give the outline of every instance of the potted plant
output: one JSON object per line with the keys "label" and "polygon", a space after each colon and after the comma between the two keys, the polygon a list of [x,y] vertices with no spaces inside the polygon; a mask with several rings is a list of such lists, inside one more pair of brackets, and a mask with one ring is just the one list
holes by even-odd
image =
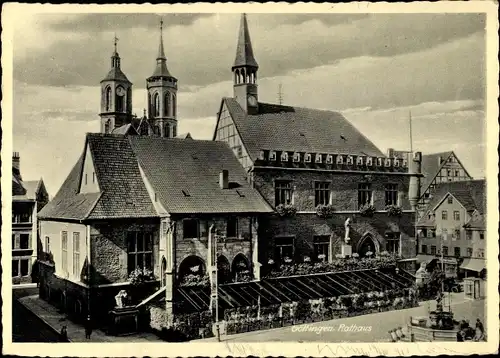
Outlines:
{"label": "potted plant", "polygon": [[291,204],[281,204],[275,207],[276,211],[280,217],[291,217],[295,215],[297,211],[296,207]]}
{"label": "potted plant", "polygon": [[389,216],[397,217],[401,217],[402,215],[402,210],[400,206],[394,205],[387,205],[385,209],[387,212]]}
{"label": "potted plant", "polygon": [[371,204],[365,204],[360,207],[359,212],[362,216],[369,217],[373,216],[374,212],[375,214],[376,208]]}
{"label": "potted plant", "polygon": [[316,207],[316,212],[319,218],[331,218],[333,215],[335,210],[333,206],[330,204],[325,205],[321,204]]}

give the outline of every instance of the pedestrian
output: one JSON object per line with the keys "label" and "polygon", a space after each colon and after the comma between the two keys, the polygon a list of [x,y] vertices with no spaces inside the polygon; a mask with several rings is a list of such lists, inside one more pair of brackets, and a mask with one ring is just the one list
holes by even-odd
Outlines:
{"label": "pedestrian", "polygon": [[91,321],[89,316],[86,321],[85,324],[85,333],[86,339],[90,339],[92,331]]}
{"label": "pedestrian", "polygon": [[484,327],[482,323],[479,318],[478,318],[476,322],[476,328],[475,332],[474,341],[480,341],[484,339]]}
{"label": "pedestrian", "polygon": [[476,323],[476,328],[480,330],[482,334],[483,332],[484,334],[484,326],[482,322],[481,322],[479,318],[477,318]]}
{"label": "pedestrian", "polygon": [[59,337],[61,342],[68,342],[67,331],[67,327],[64,325],[63,325],[60,332],[60,336]]}

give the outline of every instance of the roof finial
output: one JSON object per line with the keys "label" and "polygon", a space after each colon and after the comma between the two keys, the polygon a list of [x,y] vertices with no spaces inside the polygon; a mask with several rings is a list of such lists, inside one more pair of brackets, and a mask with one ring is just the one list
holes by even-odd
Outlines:
{"label": "roof finial", "polygon": [[117,43],[119,39],[117,37],[115,32],[114,37],[114,52],[117,53]]}
{"label": "roof finial", "polygon": [[163,40],[163,20],[161,17],[160,24],[160,43],[158,53],[157,60],[165,60],[166,58],[164,51]]}

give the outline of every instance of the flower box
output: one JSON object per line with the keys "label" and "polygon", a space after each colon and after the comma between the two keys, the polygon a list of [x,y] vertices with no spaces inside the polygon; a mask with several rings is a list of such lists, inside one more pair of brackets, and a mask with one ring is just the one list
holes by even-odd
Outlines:
{"label": "flower box", "polygon": [[396,205],[389,205],[385,208],[389,216],[397,217],[401,217],[402,215],[402,208]]}
{"label": "flower box", "polygon": [[365,204],[367,205],[362,205],[359,210],[359,212],[362,216],[369,217],[373,216],[376,211],[376,209],[373,205],[369,204]]}
{"label": "flower box", "polygon": [[316,212],[319,218],[331,218],[333,215],[335,211],[334,207],[331,205],[329,204],[325,205],[321,204],[316,207]]}
{"label": "flower box", "polygon": [[291,217],[295,215],[297,211],[297,208],[294,206],[290,204],[281,204],[277,206],[276,207],[275,209],[279,216],[284,217]]}

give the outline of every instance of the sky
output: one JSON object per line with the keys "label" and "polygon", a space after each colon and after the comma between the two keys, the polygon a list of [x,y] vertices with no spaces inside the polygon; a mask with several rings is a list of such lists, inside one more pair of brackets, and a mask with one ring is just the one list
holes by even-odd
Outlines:
{"label": "sky", "polygon": [[[259,101],[277,104],[280,83],[284,105],[288,105],[341,111],[347,119],[384,152],[389,148],[409,150],[409,117],[411,112],[414,149],[426,153],[453,150],[473,177],[485,177],[485,67],[485,14],[347,14],[247,14],[254,53],[259,66]],[[113,39],[116,32],[122,69],[133,84],[133,106],[135,114],[142,115],[146,102],[145,79],[153,73],[158,46],[160,14],[28,14],[16,22],[13,43],[13,102],[13,125],[14,151],[20,152],[23,180],[43,178],[50,194],[54,196],[83,150],[85,132],[99,132],[100,81],[110,69]],[[169,70],[178,80],[178,133],[190,132],[195,139],[211,139],[221,98],[232,95],[231,65],[234,61],[240,14],[184,14],[163,14],[165,51]]]}

